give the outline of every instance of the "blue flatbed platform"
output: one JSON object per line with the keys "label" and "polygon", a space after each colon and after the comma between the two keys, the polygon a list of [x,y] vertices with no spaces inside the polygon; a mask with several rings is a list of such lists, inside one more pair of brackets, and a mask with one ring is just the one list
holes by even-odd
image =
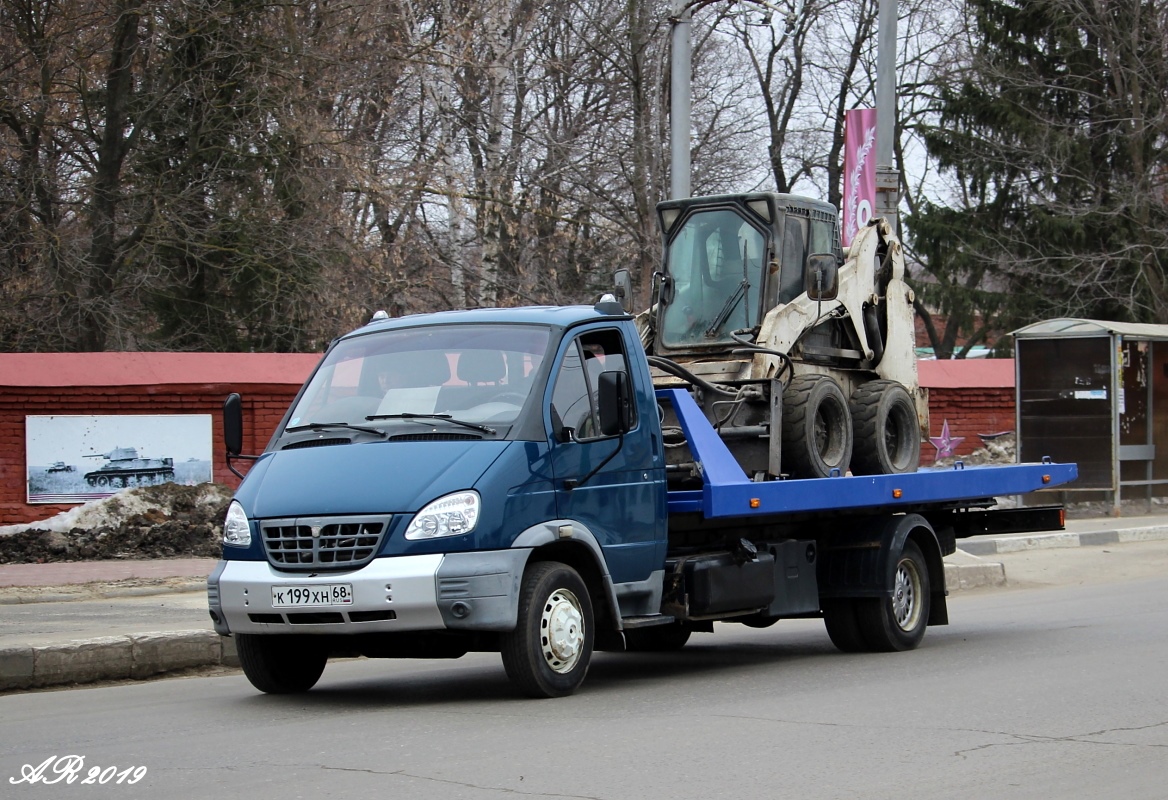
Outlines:
{"label": "blue flatbed platform", "polygon": [[704,479],[702,490],[669,491],[668,506],[669,513],[699,512],[708,519],[796,514],[820,512],[903,507],[907,509],[927,505],[945,505],[1006,495],[1020,494],[1064,484],[1077,479],[1077,465],[1049,462],[1008,465],[922,469],[913,473],[757,482],[748,478],[691,396],[682,389],[657,389],[657,397],[671,403]]}

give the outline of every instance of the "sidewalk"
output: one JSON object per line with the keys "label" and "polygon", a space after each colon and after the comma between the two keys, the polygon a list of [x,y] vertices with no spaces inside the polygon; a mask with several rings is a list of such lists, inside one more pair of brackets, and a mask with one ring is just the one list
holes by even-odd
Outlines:
{"label": "sidewalk", "polygon": [[[206,606],[205,584],[216,561],[207,558],[145,561],[105,561],[27,565],[0,565],[0,692],[97,681],[147,677],[176,670],[214,666],[238,666],[233,641],[214,634]],[[1066,548],[1168,540],[1168,513],[1142,516],[1068,520],[1065,532],[978,537],[958,541],[959,551],[945,559],[946,587],[952,592],[1007,584],[1006,567],[991,556]]]}

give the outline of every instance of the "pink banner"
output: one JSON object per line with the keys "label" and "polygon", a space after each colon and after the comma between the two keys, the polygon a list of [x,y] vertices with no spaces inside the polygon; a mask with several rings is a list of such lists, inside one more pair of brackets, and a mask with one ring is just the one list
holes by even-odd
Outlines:
{"label": "pink banner", "polygon": [[860,227],[866,225],[872,217],[875,204],[875,187],[876,161],[875,151],[877,112],[873,109],[854,109],[846,112],[845,129],[844,179],[842,219],[842,243],[844,247],[849,247]]}

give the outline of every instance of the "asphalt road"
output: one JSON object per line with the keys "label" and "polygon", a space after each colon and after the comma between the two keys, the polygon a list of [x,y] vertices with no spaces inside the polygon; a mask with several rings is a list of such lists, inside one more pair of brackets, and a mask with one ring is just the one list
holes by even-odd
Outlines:
{"label": "asphalt road", "polygon": [[[316,691],[293,699],[260,695],[240,675],[192,678],[0,696],[0,797],[326,798],[495,798],[520,796],[609,800],[652,798],[1164,798],[1168,792],[1168,708],[1164,666],[1168,661],[1168,590],[1162,549],[1130,545],[1084,557],[1080,567],[1051,576],[1032,564],[1028,588],[961,593],[950,599],[951,626],[930,629],[920,650],[906,654],[843,655],[833,650],[819,621],[786,622],[762,631],[721,624],[714,635],[698,635],[677,655],[598,654],[583,689],[571,698],[543,701],[519,699],[508,684],[496,655],[471,655],[457,661],[355,661],[330,664]],[[148,768],[136,785],[12,784],[24,768],[63,755],[84,755],[83,779],[92,767]],[[1101,573],[1097,563],[1106,555],[1118,555],[1124,564]]]}

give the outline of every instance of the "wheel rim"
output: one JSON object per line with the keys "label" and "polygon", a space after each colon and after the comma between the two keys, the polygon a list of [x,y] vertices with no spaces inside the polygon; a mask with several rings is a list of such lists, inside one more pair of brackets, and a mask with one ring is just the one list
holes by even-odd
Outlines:
{"label": "wheel rim", "polygon": [[895,470],[903,470],[911,466],[910,461],[914,453],[912,436],[916,435],[915,426],[915,414],[910,414],[909,409],[899,407],[894,409],[888,416],[884,432],[885,445],[890,463]]}
{"label": "wheel rim", "polygon": [[544,606],[541,616],[541,650],[548,666],[557,673],[566,673],[572,670],[578,662],[582,654],[585,634],[583,616],[578,598],[571,592],[565,589],[556,589],[549,597]]}
{"label": "wheel rim", "polygon": [[843,448],[842,436],[840,432],[843,414],[842,409],[839,405],[831,401],[822,403],[815,416],[814,423],[814,442],[816,450],[823,461],[830,467],[839,466]]}
{"label": "wheel rim", "polygon": [[921,610],[920,600],[922,583],[916,563],[906,558],[899,562],[895,577],[893,600],[893,610],[898,626],[904,631],[908,632],[916,628],[919,622]]}

